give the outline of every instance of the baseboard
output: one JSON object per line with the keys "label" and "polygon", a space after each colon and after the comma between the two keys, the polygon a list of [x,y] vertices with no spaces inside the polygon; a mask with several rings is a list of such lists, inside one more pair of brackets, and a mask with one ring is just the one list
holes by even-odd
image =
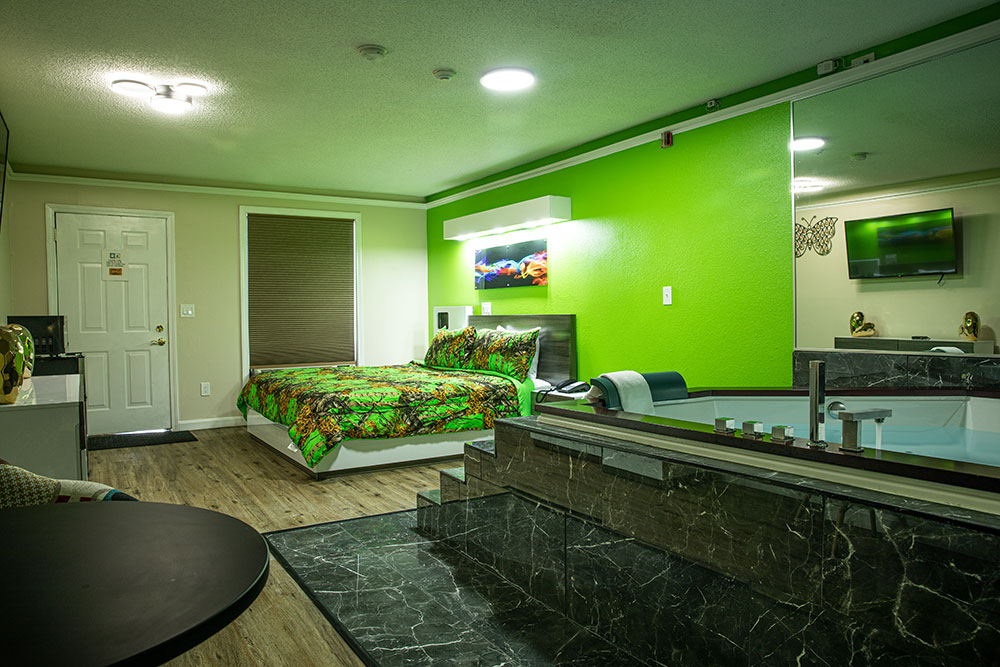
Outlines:
{"label": "baseboard", "polygon": [[244,426],[247,422],[240,416],[231,416],[227,417],[189,420],[179,420],[177,424],[177,430],[199,430],[239,426]]}

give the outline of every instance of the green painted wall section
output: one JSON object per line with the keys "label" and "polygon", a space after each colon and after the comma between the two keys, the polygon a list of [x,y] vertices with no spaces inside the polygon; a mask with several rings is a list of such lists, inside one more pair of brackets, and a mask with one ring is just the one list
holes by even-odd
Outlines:
{"label": "green painted wall section", "polygon": [[[787,147],[790,131],[790,105],[782,104],[677,135],[674,146],[665,150],[654,142],[428,210],[429,306],[476,305],[491,301],[494,314],[537,313],[577,313],[579,376],[584,379],[612,370],[680,371],[691,386],[790,386],[793,337],[791,160]],[[463,242],[442,240],[443,220],[545,195],[572,197],[573,220],[529,233],[519,232],[478,242],[484,247],[544,236],[548,240],[550,285],[475,291],[473,262],[476,240]],[[662,286],[673,286],[674,305],[662,306]]]}

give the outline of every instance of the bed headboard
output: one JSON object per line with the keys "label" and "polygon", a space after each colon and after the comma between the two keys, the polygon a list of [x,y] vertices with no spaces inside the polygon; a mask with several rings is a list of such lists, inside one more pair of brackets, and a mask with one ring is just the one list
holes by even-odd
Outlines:
{"label": "bed headboard", "polygon": [[558,314],[551,315],[473,315],[468,318],[468,324],[479,329],[495,329],[499,326],[515,330],[526,330],[540,326],[538,377],[554,384],[570,379],[577,379],[577,366],[575,314]]}

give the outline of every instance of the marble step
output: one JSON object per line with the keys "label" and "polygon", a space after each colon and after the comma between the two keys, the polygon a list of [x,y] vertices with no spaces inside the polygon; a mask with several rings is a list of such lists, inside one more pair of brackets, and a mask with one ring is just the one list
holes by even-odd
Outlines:
{"label": "marble step", "polygon": [[472,441],[465,443],[467,449],[471,448],[490,455],[496,457],[495,442],[493,439],[483,439],[485,440]]}
{"label": "marble step", "polygon": [[441,503],[441,493],[440,489],[431,489],[418,492],[417,497],[417,508],[432,506],[439,506]]}
{"label": "marble step", "polygon": [[441,502],[444,503],[466,499],[467,495],[465,488],[466,484],[466,478],[464,466],[459,468],[444,469],[440,471],[440,490]]}

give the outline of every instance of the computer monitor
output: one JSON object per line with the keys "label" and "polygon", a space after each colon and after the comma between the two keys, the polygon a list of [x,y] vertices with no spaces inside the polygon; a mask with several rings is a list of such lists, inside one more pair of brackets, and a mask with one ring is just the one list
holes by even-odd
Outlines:
{"label": "computer monitor", "polygon": [[26,328],[32,335],[34,342],[36,355],[59,355],[65,353],[65,318],[61,315],[42,315],[24,316],[8,315],[7,324],[18,324]]}

